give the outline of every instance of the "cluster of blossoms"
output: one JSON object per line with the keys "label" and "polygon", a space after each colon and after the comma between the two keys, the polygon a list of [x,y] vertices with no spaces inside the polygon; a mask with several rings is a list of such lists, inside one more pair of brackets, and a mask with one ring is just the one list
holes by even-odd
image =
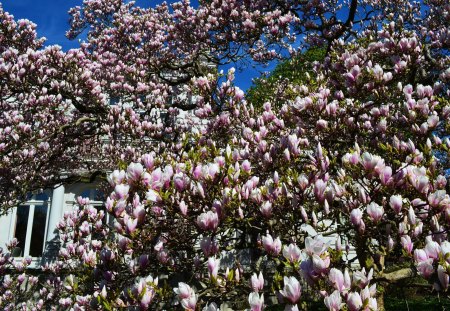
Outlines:
{"label": "cluster of blossoms", "polygon": [[[450,141],[446,137],[450,118],[448,35],[448,4],[431,0],[425,10],[404,0],[385,8],[377,1],[352,1],[347,21],[339,21],[340,9],[318,1],[206,1],[195,10],[187,1],[146,10],[118,0],[86,0],[82,7],[73,8],[69,36],[76,36],[88,27],[87,40],[79,49],[65,53],[54,47],[40,49],[43,43],[35,38],[32,23],[16,21],[2,10],[1,15],[0,50],[1,107],[0,138],[2,204],[7,206],[22,184],[25,191],[59,182],[59,171],[93,169],[83,156],[96,155],[99,170],[112,168],[107,178],[110,191],[103,212],[93,208],[88,199],[78,198],[78,207],[65,215],[58,226],[61,247],[55,259],[42,267],[44,273],[38,278],[27,270],[31,259],[17,260],[9,254],[18,242],[14,241],[0,252],[0,307],[6,310],[63,308],[76,310],[133,308],[142,309],[227,310],[263,310],[266,306],[281,305],[287,310],[307,309],[309,302],[321,300],[329,310],[382,310],[382,288],[407,277],[423,276],[439,291],[448,290],[450,200],[445,172]],[[306,34],[308,44],[329,44],[324,62],[313,64],[316,77],[300,84],[288,84],[284,100],[254,106],[234,84],[235,70],[222,74],[205,73],[199,62],[207,60],[218,63],[247,56],[262,61],[282,55],[297,34]],[[163,110],[168,121],[185,109],[192,109],[198,121],[162,122]],[[103,94],[122,99],[122,103],[109,107]],[[196,103],[191,105],[175,86],[196,97]],[[13,45],[25,36],[32,44],[30,49]],[[99,141],[103,144],[88,151],[85,146]],[[39,176],[29,165],[43,169],[46,173]],[[360,24],[359,34],[354,35],[353,22]]]}

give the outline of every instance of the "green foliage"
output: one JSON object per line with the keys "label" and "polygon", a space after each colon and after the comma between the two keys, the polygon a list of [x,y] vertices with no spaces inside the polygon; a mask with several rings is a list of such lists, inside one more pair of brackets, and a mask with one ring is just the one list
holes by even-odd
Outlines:
{"label": "green foliage", "polygon": [[[257,78],[247,92],[246,99],[253,104],[255,108],[260,108],[266,101],[270,101],[276,105],[278,102],[281,106],[280,98],[295,98],[296,92],[289,86],[294,85],[300,85],[306,83],[310,78],[314,80],[313,63],[316,61],[323,61],[326,53],[326,50],[322,48],[313,48],[293,58],[284,61],[278,64],[272,72],[268,76],[264,76]],[[282,81],[286,83],[278,83]]]}
{"label": "green foliage", "polygon": [[406,299],[393,298],[387,297],[385,301],[385,308],[387,311],[392,310],[407,310],[414,311],[437,310],[448,310],[450,307],[450,303],[446,297],[441,299],[434,297],[426,297],[419,299],[410,299],[404,298]]}

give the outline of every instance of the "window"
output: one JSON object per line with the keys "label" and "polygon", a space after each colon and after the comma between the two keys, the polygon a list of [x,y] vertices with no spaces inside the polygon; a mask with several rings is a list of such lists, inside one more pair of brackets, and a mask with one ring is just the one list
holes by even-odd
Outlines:
{"label": "window", "polygon": [[13,253],[13,257],[22,257],[26,256],[37,257],[41,257],[44,250],[49,208],[49,198],[47,194],[43,193],[36,195],[32,195],[27,202],[18,206],[14,211],[15,217],[13,232],[13,236],[18,240],[18,244]]}
{"label": "window", "polygon": [[114,106],[115,105],[119,104],[120,102],[120,98],[116,96],[111,96],[110,99],[110,105]]}
{"label": "window", "polygon": [[105,212],[105,216],[103,219],[103,223],[106,224],[111,225],[112,223],[112,218],[110,214],[108,214],[105,208],[105,204],[106,198],[103,192],[99,190],[95,189],[86,189],[81,193],[81,197],[85,198],[89,198],[90,202],[90,206],[91,205],[99,211],[102,210]]}

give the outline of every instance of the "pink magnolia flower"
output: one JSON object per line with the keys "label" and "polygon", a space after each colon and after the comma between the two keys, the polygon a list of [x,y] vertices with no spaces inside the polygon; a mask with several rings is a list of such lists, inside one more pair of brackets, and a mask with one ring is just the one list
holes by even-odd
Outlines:
{"label": "pink magnolia flower", "polygon": [[121,184],[117,184],[114,189],[115,191],[116,198],[120,200],[125,199],[128,197],[128,194],[130,186],[129,185]]}
{"label": "pink magnolia flower", "polygon": [[446,207],[450,205],[450,200],[449,196],[446,192],[445,190],[438,190],[428,196],[428,201],[431,207],[435,208],[440,209],[443,207]]}
{"label": "pink magnolia flower", "polygon": [[350,292],[347,299],[347,305],[349,309],[349,311],[359,311],[361,308],[363,304],[362,300],[359,294],[360,293]]}
{"label": "pink magnolia flower", "polygon": [[325,192],[327,184],[322,179],[318,179],[315,183],[314,188],[314,193],[317,200],[321,203],[325,200]]}
{"label": "pink magnolia flower", "polygon": [[249,294],[249,296],[248,301],[250,305],[250,310],[253,311],[262,311],[264,307],[264,296],[262,293],[261,296],[256,292],[253,292]]}
{"label": "pink magnolia flower", "polygon": [[140,304],[141,308],[146,309],[148,309],[152,301],[156,294],[152,287],[148,286],[146,286],[146,289],[142,296],[140,300]]}
{"label": "pink magnolia flower", "polygon": [[[450,253],[450,242],[446,241],[442,241],[440,245],[441,251],[444,257],[448,256],[446,255]],[[447,258],[447,262],[449,262],[450,258]]]}
{"label": "pink magnolia flower", "polygon": [[126,176],[125,171],[121,170],[114,170],[107,178],[107,179],[111,186],[114,186],[118,184],[121,184],[125,177]]}
{"label": "pink magnolia flower", "polygon": [[252,276],[251,279],[251,285],[252,289],[254,292],[258,292],[263,289],[264,283],[264,279],[262,273],[260,272],[258,276],[255,272]]}
{"label": "pink magnolia flower", "polygon": [[367,212],[372,221],[377,222],[381,220],[383,215],[384,211],[383,207],[374,202],[371,202],[367,207]]}
{"label": "pink magnolia flower", "polygon": [[317,235],[313,238],[312,238],[308,236],[305,240],[305,249],[304,251],[310,256],[314,255],[315,254],[320,256],[321,255],[328,249],[330,243],[326,243],[322,236],[321,235]]}
{"label": "pink magnolia flower", "polygon": [[328,268],[330,264],[330,257],[328,256],[321,256],[314,254],[312,257],[313,268],[316,273],[321,274],[325,272]]}
{"label": "pink magnolia flower", "polygon": [[284,286],[283,290],[280,290],[281,295],[287,300],[291,303],[294,304],[298,302],[301,296],[301,287],[299,281],[294,277],[286,277],[285,275],[284,280]]}
{"label": "pink magnolia flower", "polygon": [[193,293],[193,291],[189,285],[185,283],[181,282],[179,282],[178,284],[178,288],[174,288],[175,295],[176,293],[180,299],[182,299],[189,298]]}
{"label": "pink magnolia flower", "polygon": [[413,242],[411,241],[411,237],[407,235],[405,235],[401,237],[401,243],[405,251],[409,254],[411,254],[413,247]]}
{"label": "pink magnolia flower", "polygon": [[296,244],[292,243],[288,246],[285,245],[283,248],[283,256],[292,263],[293,263],[297,262],[300,258],[301,254],[301,250],[300,249]]}
{"label": "pink magnolia flower", "polygon": [[409,224],[414,225],[416,224],[416,215],[414,210],[412,206],[410,206],[408,210],[408,214],[407,217]]}
{"label": "pink magnolia flower", "polygon": [[188,180],[187,179],[184,175],[183,173],[175,173],[173,177],[173,181],[175,188],[178,192],[181,192],[185,190],[188,184]]}
{"label": "pink magnolia flower", "polygon": [[392,179],[391,177],[392,175],[392,168],[388,166],[385,166],[381,171],[379,175],[380,180],[382,185],[388,185]]}
{"label": "pink magnolia flower", "polygon": [[131,181],[135,182],[139,181],[144,171],[144,169],[141,163],[130,163],[127,169],[127,179]]}
{"label": "pink magnolia flower", "polygon": [[162,264],[166,264],[168,263],[170,258],[168,250],[166,248],[162,248],[157,254],[157,258]]}
{"label": "pink magnolia flower", "polygon": [[414,258],[417,264],[418,263],[428,260],[428,256],[424,249],[415,249],[414,252]]}
{"label": "pink magnolia flower", "polygon": [[143,154],[141,158],[142,162],[147,169],[151,170],[153,167],[154,163],[154,159],[152,154]]}
{"label": "pink magnolia flower", "polygon": [[209,231],[214,231],[218,228],[219,222],[218,216],[216,212],[214,211],[208,211],[208,212],[200,214],[197,218],[197,224],[202,230]]}
{"label": "pink magnolia flower", "polygon": [[281,249],[281,241],[278,237],[274,240],[270,234],[266,234],[268,235],[262,237],[262,243],[265,250],[269,253],[273,255],[277,255],[280,253]]}
{"label": "pink magnolia flower", "polygon": [[270,217],[272,214],[272,203],[268,201],[264,201],[266,202],[263,202],[260,208],[261,213],[266,217]]}
{"label": "pink magnolia flower", "polygon": [[350,214],[350,219],[351,221],[354,226],[359,227],[361,223],[362,219],[362,214],[361,210],[357,208],[358,209],[353,209]]}
{"label": "pink magnolia flower", "polygon": [[196,310],[197,298],[197,294],[193,293],[192,293],[190,297],[182,299],[181,302],[182,307],[186,310],[190,311],[194,311]]}
{"label": "pink magnolia flower", "polygon": [[402,208],[402,197],[399,195],[392,195],[390,198],[389,204],[391,207],[397,214],[400,213],[400,212]]}
{"label": "pink magnolia flower", "polygon": [[353,281],[356,285],[357,286],[362,289],[366,287],[369,283],[372,278],[373,274],[373,269],[370,270],[368,274],[366,274],[365,268],[361,268],[363,269],[360,271],[355,271],[353,274]]}
{"label": "pink magnolia flower", "polygon": [[215,278],[217,278],[218,272],[220,265],[220,259],[216,259],[215,257],[211,257],[208,259],[208,263],[207,265],[210,276],[210,277]]}
{"label": "pink magnolia flower", "polygon": [[251,169],[251,165],[249,161],[248,160],[244,160],[242,163],[241,168],[242,166],[242,170],[248,173],[250,173]]}
{"label": "pink magnolia flower", "polygon": [[183,216],[187,216],[188,212],[188,208],[187,204],[183,201],[182,200],[179,204],[179,208],[181,213]]}
{"label": "pink magnolia flower", "polygon": [[330,271],[329,276],[329,280],[330,282],[337,291],[341,292],[345,289],[344,282],[344,277],[343,273],[339,270],[335,268],[332,268]]}
{"label": "pink magnolia flower", "polygon": [[[126,217],[126,220],[124,217],[124,219],[126,226],[127,233],[131,234],[132,233],[135,231],[138,223],[138,219],[130,217]],[[128,216],[127,214],[126,216]]]}
{"label": "pink magnolia flower", "polygon": [[89,234],[90,234],[90,229],[91,231],[89,223],[87,221],[83,221],[83,222],[80,226],[79,228],[81,233],[85,236]]}
{"label": "pink magnolia flower", "polygon": [[146,194],[146,199],[151,202],[158,202],[162,199],[161,198],[159,194],[159,193],[152,189],[149,189]]}
{"label": "pink magnolia flower", "polygon": [[367,299],[367,306],[365,310],[378,310],[378,307],[376,298],[371,297]]}
{"label": "pink magnolia flower", "polygon": [[421,275],[425,278],[429,278],[434,272],[433,261],[431,258],[424,261],[419,262],[417,265],[417,269],[420,275]]}
{"label": "pink magnolia flower", "polygon": [[96,253],[92,250],[90,250],[90,251],[86,253],[86,251],[82,257],[84,262],[87,266],[94,267],[97,263],[97,257]]}
{"label": "pink magnolia flower", "polygon": [[394,246],[395,243],[391,236],[389,234],[387,242],[387,248],[388,250],[392,250]]}
{"label": "pink magnolia flower", "polygon": [[338,311],[341,309],[342,299],[339,291],[337,290],[335,290],[332,294],[326,297],[325,296],[324,303],[326,307],[327,307],[329,311]]}
{"label": "pink magnolia flower", "polygon": [[361,157],[362,161],[362,164],[365,170],[370,171],[376,171],[380,172],[385,166],[384,161],[380,156],[369,154],[371,153],[364,152]]}
{"label": "pink magnolia flower", "polygon": [[194,168],[194,169],[192,173],[194,177],[196,180],[200,179],[200,178],[202,175],[202,165],[200,164],[198,165]]}
{"label": "pink magnolia flower", "polygon": [[439,258],[439,254],[441,253],[441,249],[438,243],[429,239],[426,244],[425,247],[425,251],[428,257],[428,258],[437,259]]}
{"label": "pink magnolia flower", "polygon": [[351,287],[351,280],[349,272],[347,268],[345,268],[344,273],[344,287],[347,289]]}

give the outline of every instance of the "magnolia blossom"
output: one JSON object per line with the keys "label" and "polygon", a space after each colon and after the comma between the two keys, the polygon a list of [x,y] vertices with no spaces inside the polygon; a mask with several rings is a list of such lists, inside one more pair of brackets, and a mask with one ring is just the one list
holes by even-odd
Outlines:
{"label": "magnolia blossom", "polygon": [[358,287],[362,289],[366,287],[369,283],[372,278],[373,274],[373,269],[370,270],[367,274],[364,267],[361,271],[355,271],[353,274],[353,281]]}
{"label": "magnolia blossom", "polygon": [[195,311],[197,303],[197,294],[194,293],[189,297],[181,300],[181,304],[184,309],[190,311]]}
{"label": "magnolia blossom", "polygon": [[210,257],[208,260],[208,265],[207,263],[209,273],[212,278],[217,278],[218,271],[220,267],[220,259],[216,259],[215,257]]}
{"label": "magnolia blossom", "polygon": [[305,242],[305,252],[309,255],[311,256],[315,254],[320,255],[324,253],[327,249],[329,247],[329,243],[326,243],[321,235],[317,235],[313,238],[309,237],[306,237]]}
{"label": "magnolia blossom", "polygon": [[219,219],[217,213],[214,211],[208,211],[208,212],[200,214],[197,218],[197,225],[202,229],[208,231],[215,231],[218,227],[219,223]]}
{"label": "magnolia blossom", "polygon": [[421,276],[422,275],[425,278],[429,278],[434,272],[433,261],[434,260],[430,258],[422,261],[417,264],[417,270]]}
{"label": "magnolia blossom", "polygon": [[401,243],[404,249],[407,253],[411,253],[413,248],[413,243],[410,236],[406,235],[401,237]]}
{"label": "magnolia blossom", "polygon": [[190,286],[185,283],[181,282],[179,284],[178,282],[178,287],[174,289],[175,294],[177,294],[182,306],[185,310],[195,311],[196,306],[197,302],[197,296]]}
{"label": "magnolia blossom", "polygon": [[144,171],[144,169],[141,163],[130,163],[127,169],[127,176],[128,180],[133,181],[138,181],[141,177]]}
{"label": "magnolia blossom", "polygon": [[252,289],[254,292],[258,292],[263,289],[264,285],[264,279],[262,274],[260,271],[259,275],[256,275],[256,273],[253,274],[251,278],[251,285]]}
{"label": "magnolia blossom", "polygon": [[389,204],[390,206],[397,214],[400,213],[400,212],[402,208],[402,197],[399,195],[392,195],[390,198]]}
{"label": "magnolia blossom", "polygon": [[155,190],[149,189],[146,194],[146,199],[150,201],[151,202],[156,202],[160,201],[161,197],[160,196]]}
{"label": "magnolia blossom", "polygon": [[327,307],[329,311],[339,311],[341,308],[342,301],[340,293],[338,290],[335,290],[332,294],[326,297],[325,296],[324,303],[326,307]]}
{"label": "magnolia blossom", "polygon": [[359,293],[352,292],[348,294],[347,303],[348,309],[351,311],[359,311],[363,304],[361,297],[359,294]]}
{"label": "magnolia blossom", "polygon": [[367,212],[372,221],[376,222],[380,221],[383,215],[384,211],[384,209],[380,206],[374,202],[371,202],[367,207]]}
{"label": "magnolia blossom", "polygon": [[430,239],[429,238],[425,246],[425,251],[428,257],[428,258],[437,259],[439,258],[439,254],[441,253],[441,248],[437,242],[433,241]]}
{"label": "magnolia blossom", "polygon": [[122,182],[125,178],[125,171],[121,170],[114,170],[107,178],[111,186],[114,186],[122,183]]}
{"label": "magnolia blossom", "polygon": [[248,301],[250,305],[250,310],[253,311],[262,311],[264,308],[264,296],[262,293],[260,296],[257,292],[253,292],[249,294]]}
{"label": "magnolia blossom", "polygon": [[270,234],[266,234],[268,235],[262,237],[262,241],[264,249],[269,253],[274,255],[278,255],[280,253],[281,249],[281,241],[278,237],[274,240]]}
{"label": "magnolia blossom", "polygon": [[337,291],[341,292],[346,288],[344,284],[344,277],[343,273],[339,270],[335,268],[332,268],[330,271],[329,276],[329,280],[330,282]]}
{"label": "magnolia blossom", "polygon": [[361,210],[357,209],[353,209],[350,215],[351,216],[351,220],[352,224],[356,226],[361,226],[362,214]]}
{"label": "magnolia blossom", "polygon": [[[109,194],[103,211],[98,211],[87,198],[77,198],[73,209],[64,213],[56,228],[55,240],[62,248],[43,268],[39,278],[29,271],[32,259],[14,257],[22,251],[34,253],[19,236],[0,250],[0,271],[7,271],[0,284],[0,309],[129,309],[183,308],[187,310],[211,310],[248,307],[258,311],[264,308],[264,294],[274,295],[272,284],[264,284],[276,266],[283,288],[275,294],[285,310],[299,310],[302,282],[309,283],[312,297],[321,297],[328,310],[366,310],[378,308],[372,271],[356,270],[350,249],[359,254],[369,251],[380,270],[396,272],[396,261],[408,267],[415,263],[418,275],[429,280],[436,290],[448,291],[450,256],[447,228],[450,221],[450,204],[445,173],[450,140],[444,134],[450,119],[448,33],[448,8],[446,1],[398,1],[386,11],[386,1],[351,1],[350,11],[332,1],[247,1],[237,0],[185,1],[141,6],[131,1],[87,0],[71,10],[69,38],[84,37],[78,49],[64,51],[55,46],[44,46],[44,39],[37,36],[35,24],[25,20],[16,20],[0,6],[1,33],[0,38],[0,154],[1,164],[0,215],[30,196],[41,202],[40,189],[53,190],[56,198],[62,183],[107,176],[108,185],[98,178],[98,184]],[[290,56],[269,78],[261,77],[247,93],[234,84],[238,71],[219,72],[212,65],[234,61],[239,65],[264,63]],[[156,280],[139,276],[157,273],[181,283],[171,292],[166,288],[158,289]],[[334,229],[343,239],[345,246],[331,240]],[[193,282],[202,288],[198,295],[186,282]],[[17,222],[25,216],[17,208]],[[79,275],[80,265],[84,274],[92,276],[86,279]],[[24,228],[28,236],[36,228]],[[219,276],[220,264],[227,270]]]}
{"label": "magnolia blossom", "polygon": [[130,186],[123,184],[119,184],[115,186],[115,193],[117,198],[119,199],[123,199],[127,198]]}
{"label": "magnolia blossom", "polygon": [[292,263],[293,263],[297,262],[300,258],[301,254],[301,251],[299,247],[295,244],[291,244],[288,246],[284,246],[282,251],[283,255],[286,259]]}
{"label": "magnolia blossom", "polygon": [[188,284],[181,282],[179,284],[178,282],[178,287],[173,289],[176,295],[177,294],[180,299],[183,299],[191,297],[192,294],[194,293],[190,286]]}
{"label": "magnolia blossom", "polygon": [[293,304],[297,303],[300,298],[301,294],[301,287],[299,281],[294,277],[284,277],[284,286],[283,290],[280,290],[280,292],[286,300]]}

